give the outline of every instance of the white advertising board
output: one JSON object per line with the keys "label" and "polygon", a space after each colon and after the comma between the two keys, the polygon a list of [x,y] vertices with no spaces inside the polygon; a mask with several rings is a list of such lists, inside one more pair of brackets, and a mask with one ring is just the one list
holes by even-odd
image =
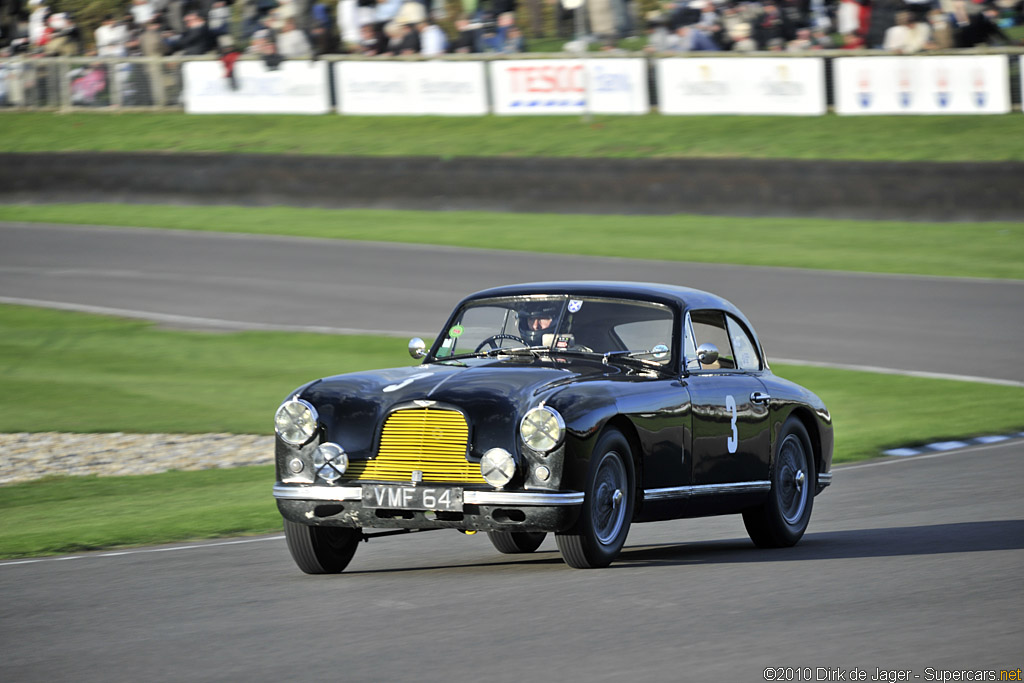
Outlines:
{"label": "white advertising board", "polygon": [[323,114],[331,111],[329,94],[327,64],[320,62],[294,60],[282,62],[276,70],[267,69],[262,61],[240,61],[235,64],[234,71],[237,89],[233,89],[225,75],[224,66],[219,61],[205,62],[185,62],[184,67],[183,101],[186,113],[260,113]]}
{"label": "white advertising board", "polygon": [[823,115],[826,111],[824,60],[820,58],[669,58],[656,61],[660,113],[668,114],[752,114],[775,115]]}
{"label": "white advertising board", "polygon": [[577,114],[587,112],[602,114],[643,114],[649,112],[649,100],[645,60],[636,58],[611,58],[607,59],[527,60],[498,60],[489,62],[494,113],[506,115]]}
{"label": "white advertising board", "polygon": [[335,78],[339,112],[343,114],[374,115],[485,115],[488,111],[484,66],[482,62],[448,62],[442,61],[400,62],[344,61],[335,64]]}
{"label": "white advertising board", "polygon": [[1010,111],[1008,62],[1005,56],[998,55],[964,56],[904,57],[896,56],[838,58],[833,62],[836,113],[848,115],[879,114],[1002,114]]}

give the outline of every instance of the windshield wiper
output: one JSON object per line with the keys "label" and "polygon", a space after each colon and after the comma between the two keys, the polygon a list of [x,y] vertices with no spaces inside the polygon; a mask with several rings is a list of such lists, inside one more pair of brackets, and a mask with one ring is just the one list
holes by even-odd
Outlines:
{"label": "windshield wiper", "polygon": [[458,359],[463,358],[475,358],[492,357],[503,354],[508,355],[513,355],[525,352],[535,355],[551,350],[545,346],[537,346],[531,347],[517,346],[515,347],[499,347],[482,351],[466,352],[446,357],[444,360]]}
{"label": "windshield wiper", "polygon": [[550,352],[550,348],[545,346],[533,346],[531,347],[518,346],[514,347],[498,347],[481,353],[485,356],[488,357],[504,354],[511,355],[519,354],[524,352],[537,356],[545,352]]}
{"label": "windshield wiper", "polygon": [[668,369],[666,365],[660,362],[639,357],[643,355],[653,356],[664,352],[657,352],[644,349],[645,350],[627,350],[606,352],[602,356],[602,363],[608,365],[611,360],[624,361],[630,361],[646,368],[650,368],[665,373]]}

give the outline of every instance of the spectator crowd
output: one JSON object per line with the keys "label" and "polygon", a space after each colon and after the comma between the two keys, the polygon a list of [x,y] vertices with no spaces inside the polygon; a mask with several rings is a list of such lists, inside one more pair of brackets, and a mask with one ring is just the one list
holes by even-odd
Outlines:
{"label": "spectator crowd", "polygon": [[[350,53],[365,55],[437,55],[445,53],[517,53],[526,51],[526,40],[518,20],[516,0],[419,0],[131,0],[116,13],[107,14],[95,29],[85,33],[58,0],[0,0],[0,47],[2,55],[61,56],[95,55],[104,57],[220,54],[228,69],[242,53],[256,54],[272,67],[285,59],[309,59],[321,54]],[[556,21],[564,37],[576,34],[575,46],[596,42],[611,50],[624,38],[646,35],[645,49],[651,52],[734,51],[802,51],[822,49],[882,49],[909,55],[927,50],[1015,44],[1004,29],[1024,22],[1024,0],[663,0],[587,0],[580,11],[556,7]],[[532,0],[534,9],[545,0]]]}
{"label": "spectator crowd", "polygon": [[784,0],[762,0],[758,2],[714,2],[710,0],[691,0],[671,3],[663,10],[647,15],[648,49],[655,52],[723,51],[780,51],[797,52],[826,49],[881,49],[902,54],[913,54],[928,50],[941,50],[1017,44],[1003,30],[1024,21],[1024,0],[839,0],[835,4],[819,0],[796,2]]}

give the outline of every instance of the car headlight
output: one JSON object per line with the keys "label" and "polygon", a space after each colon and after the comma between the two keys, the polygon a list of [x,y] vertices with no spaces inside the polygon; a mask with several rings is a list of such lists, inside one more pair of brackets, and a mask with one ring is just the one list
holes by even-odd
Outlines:
{"label": "car headlight", "polygon": [[285,402],[279,407],[275,415],[275,429],[282,439],[291,444],[297,446],[308,442],[315,433],[317,428],[318,415],[314,407],[306,401],[299,399],[293,399]]}
{"label": "car headlight", "polygon": [[555,449],[562,441],[565,431],[565,424],[559,413],[550,407],[537,407],[526,413],[520,424],[520,435],[524,444],[534,451],[545,453]]}
{"label": "car headlight", "polygon": [[482,455],[480,464],[481,474],[488,483],[497,488],[503,487],[511,480],[515,472],[515,462],[513,456],[503,448],[492,448]]}

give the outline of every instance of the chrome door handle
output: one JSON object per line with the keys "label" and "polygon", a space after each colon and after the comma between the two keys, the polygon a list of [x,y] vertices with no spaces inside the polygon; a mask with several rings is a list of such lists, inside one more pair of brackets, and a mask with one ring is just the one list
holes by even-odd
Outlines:
{"label": "chrome door handle", "polygon": [[770,399],[770,395],[759,391],[755,391],[750,394],[750,399],[753,403],[760,404],[767,404]]}

